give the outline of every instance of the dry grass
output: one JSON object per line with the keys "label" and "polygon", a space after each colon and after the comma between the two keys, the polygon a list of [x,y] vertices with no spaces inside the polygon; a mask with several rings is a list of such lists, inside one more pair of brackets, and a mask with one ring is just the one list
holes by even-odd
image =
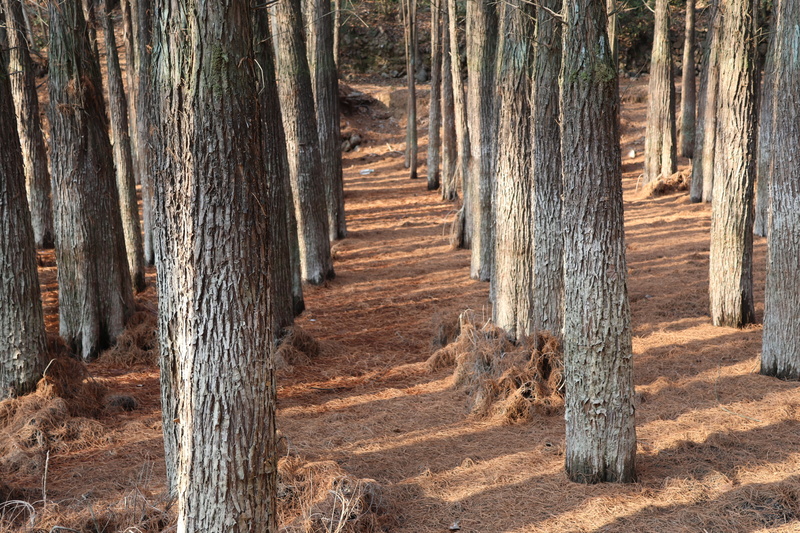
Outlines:
{"label": "dry grass", "polygon": [[157,314],[151,311],[143,310],[135,313],[129,320],[123,333],[117,337],[115,345],[101,355],[100,362],[103,366],[128,368],[138,365],[156,366],[159,362],[160,352],[157,328]]}
{"label": "dry grass", "polygon": [[662,177],[642,187],[641,194],[644,197],[657,197],[680,192],[688,191],[692,173],[688,170],[683,170],[675,173],[667,177]]}

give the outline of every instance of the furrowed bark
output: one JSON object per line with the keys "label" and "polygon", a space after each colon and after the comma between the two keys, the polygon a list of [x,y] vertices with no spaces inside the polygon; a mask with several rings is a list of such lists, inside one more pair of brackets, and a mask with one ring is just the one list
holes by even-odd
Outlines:
{"label": "furrowed bark", "polygon": [[440,188],[441,174],[440,166],[441,152],[441,134],[442,112],[441,108],[442,90],[442,39],[441,6],[442,0],[433,0],[431,7],[431,71],[428,139],[427,160],[427,191],[436,190]]}

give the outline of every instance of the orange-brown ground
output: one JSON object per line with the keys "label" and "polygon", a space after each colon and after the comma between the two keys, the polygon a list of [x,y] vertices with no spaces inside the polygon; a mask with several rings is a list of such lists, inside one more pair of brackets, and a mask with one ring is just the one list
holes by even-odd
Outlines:
{"label": "orange-brown ground", "polygon": [[[336,279],[320,288],[306,287],[306,311],[296,323],[327,345],[324,355],[279,376],[278,423],[291,451],[312,460],[334,460],[349,473],[381,483],[398,532],[440,532],[457,522],[463,532],[704,532],[800,531],[800,392],[797,385],[758,375],[761,326],[737,329],[711,327],[708,315],[707,281],[710,206],[690,203],[686,192],[645,199],[636,188],[642,162],[646,84],[623,81],[622,142],[630,296],[633,318],[639,482],[633,484],[584,486],[568,482],[563,471],[564,425],[561,416],[540,417],[516,426],[468,416],[465,393],[454,389],[451,369],[427,373],[424,362],[434,350],[431,342],[438,322],[471,308],[479,318],[489,318],[488,285],[468,279],[469,252],[450,249],[447,233],[456,208],[425,189],[425,180],[409,181],[401,153],[404,136],[397,121],[380,112],[345,117],[346,125],[367,139],[360,151],[345,154],[346,203],[350,235],[334,246]],[[145,501],[164,509],[158,498],[164,489],[157,369],[145,366],[126,368],[100,362],[89,368],[115,394],[132,394],[141,405],[134,412],[101,417],[106,433],[80,449],[50,456],[47,477],[48,510],[36,503],[37,526],[46,530],[57,524],[88,532],[101,528],[110,508],[121,515]],[[41,271],[48,329],[57,332],[56,284],[51,254],[44,253]],[[755,282],[759,317],[763,314],[765,240],[756,238]],[[3,481],[41,499],[42,475],[12,475]],[[138,297],[142,307],[155,308],[152,271],[149,290]],[[362,85],[364,91],[386,90]]]}

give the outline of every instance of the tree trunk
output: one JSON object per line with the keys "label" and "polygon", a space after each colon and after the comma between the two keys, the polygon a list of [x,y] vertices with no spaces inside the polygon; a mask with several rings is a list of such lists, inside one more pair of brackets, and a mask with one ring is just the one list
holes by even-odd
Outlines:
{"label": "tree trunk", "polygon": [[26,187],[36,248],[52,248],[54,244],[53,214],[51,199],[51,181],[48,166],[47,149],[43,137],[36,84],[35,67],[30,57],[28,41],[24,37],[24,7],[21,0],[3,0],[7,24],[10,30],[7,35],[9,50],[7,57],[9,61],[9,72],[15,73],[10,78],[17,119],[17,126],[24,164]]}
{"label": "tree trunk", "polygon": [[177,5],[164,0],[157,7],[159,24],[153,59],[161,109],[161,136],[168,144],[155,183],[160,335],[164,386],[162,401],[176,431],[177,447],[166,454],[175,463],[178,531],[276,532],[275,376],[272,362],[270,232],[271,217],[267,178],[263,153],[261,112],[256,87],[260,74],[253,57],[250,3],[243,0]]}
{"label": "tree trunk", "polygon": [[543,5],[537,8],[536,61],[532,102],[533,109],[534,189],[534,277],[533,300],[536,310],[533,316],[533,332],[547,331],[560,338],[563,322],[563,301],[564,281],[563,258],[564,248],[563,244],[561,142],[559,124],[559,77],[561,65],[561,23],[549,12],[559,12],[562,0],[541,0]]}
{"label": "tree trunk", "polygon": [[534,269],[533,200],[533,170],[530,163],[534,156],[531,141],[532,112],[530,95],[533,61],[534,29],[533,24],[535,8],[523,0],[510,0],[503,10],[502,48],[498,68],[499,117],[498,138],[498,152],[495,207],[497,220],[504,221],[496,228],[495,243],[495,271],[492,279],[493,291],[493,321],[511,337],[517,339],[530,333],[535,309],[533,302]]}
{"label": "tree trunk", "polygon": [[109,7],[109,0],[105,0],[100,6],[102,24],[106,48],[107,72],[107,83],[109,99],[109,107],[117,185],[129,269],[133,286],[136,291],[142,291],[146,287],[143,247],[138,205],[129,131],[127,100],[123,87],[121,71],[117,51],[113,24]]}
{"label": "tree trunk", "polygon": [[334,7],[333,46],[333,54],[337,72],[339,71],[340,36],[341,32],[341,4],[342,0],[333,0]]}
{"label": "tree trunk", "polygon": [[50,4],[49,86],[50,102],[48,113],[51,126],[53,197],[58,270],[60,334],[72,349],[86,360],[92,360],[123,331],[126,320],[134,310],[134,305],[113,166],[113,158],[103,100],[99,66],[91,50],[82,11],[76,0]]}
{"label": "tree trunk", "polygon": [[325,197],[327,206],[329,237],[331,241],[345,238],[347,233],[345,216],[342,163],[339,102],[338,95],[338,75],[332,47],[333,37],[333,21],[331,15],[331,0],[305,0],[307,51],[313,89],[319,140],[319,149]]}
{"label": "tree trunk", "polygon": [[125,71],[127,85],[126,89],[128,96],[127,101],[128,105],[129,133],[133,161],[134,177],[137,184],[141,182],[136,154],[138,154],[137,133],[137,116],[135,104],[137,87],[136,42],[136,23],[133,13],[132,0],[121,0],[121,6],[123,29],[123,38],[126,62]]}
{"label": "tree trunk", "polygon": [[675,105],[675,90],[673,80],[673,65],[671,55],[671,48],[668,36],[669,28],[669,0],[656,0],[654,36],[650,70],[647,124],[644,153],[644,184],[671,176],[677,168]]}
{"label": "tree trunk", "polygon": [[800,5],[794,1],[780,0],[776,5],[774,31],[772,42],[771,63],[775,70],[766,72],[765,87],[774,80],[774,93],[782,98],[771,98],[773,105],[769,110],[769,116],[761,116],[761,123],[768,121],[773,123],[774,131],[773,169],[770,189],[771,205],[771,228],[769,232],[763,344],[760,373],[788,380],[800,380],[800,340],[797,336],[800,326],[800,212],[797,208],[800,198],[800,175],[794,155],[800,142],[800,130],[796,127],[800,120],[800,58],[798,53],[797,36],[800,31]]}
{"label": "tree trunk", "polygon": [[709,26],[704,49],[703,64],[698,95],[698,106],[690,198],[694,202],[710,202],[713,188],[713,166],[716,143],[717,100],[719,85],[719,64],[718,60],[720,31],[720,19],[718,5],[716,1],[711,7],[712,12],[709,21]]}
{"label": "tree trunk", "polygon": [[772,163],[774,151],[773,143],[777,141],[773,135],[774,122],[775,118],[773,111],[776,101],[775,83],[777,79],[775,73],[778,66],[775,55],[776,51],[775,36],[775,19],[773,15],[773,30],[769,39],[768,50],[764,68],[764,78],[760,100],[760,110],[758,120],[758,130],[756,178],[756,190],[754,217],[754,234],[763,237],[767,237],[769,226],[768,219],[770,199],[770,184],[772,177]]}
{"label": "tree trunk", "polygon": [[442,72],[442,25],[441,20],[442,0],[433,0],[431,7],[431,71],[428,137],[427,160],[427,190],[437,190],[440,186],[440,157],[442,112],[441,108],[442,90],[441,76]]}
{"label": "tree trunk", "polygon": [[608,36],[615,67],[618,71],[619,67],[618,34],[617,28],[618,24],[618,17],[616,0],[606,0],[606,5],[608,17],[608,22],[607,26],[608,30]]}
{"label": "tree trunk", "polygon": [[409,170],[410,179],[417,179],[418,152],[417,131],[416,71],[418,48],[416,13],[416,0],[402,0],[402,6],[407,73],[406,74],[408,91],[407,108],[406,148],[405,153],[405,165]]}
{"label": "tree trunk", "polygon": [[680,132],[680,155],[692,159],[694,150],[696,91],[694,51],[695,33],[695,0],[687,0],[686,5],[685,30],[685,37],[682,67],[681,127]]}
{"label": "tree trunk", "polygon": [[452,74],[449,21],[449,7],[446,0],[440,0],[442,4],[442,132],[442,172],[441,195],[443,200],[455,202],[458,198],[457,159],[457,138]]}
{"label": "tree trunk", "polygon": [[286,134],[289,166],[298,231],[303,280],[317,285],[335,276],[331,257],[328,221],[319,147],[319,141],[310,73],[303,38],[300,0],[287,0],[274,6],[275,22],[273,29],[273,38],[275,43],[278,83],[284,128]]}
{"label": "tree trunk", "polygon": [[3,155],[0,159],[0,217],[0,306],[0,400],[26,393],[34,388],[46,364],[46,341],[34,244],[34,234],[27,205],[24,167],[14,114],[10,85],[3,61],[0,61],[0,151]]}
{"label": "tree trunk", "polygon": [[722,24],[719,51],[719,98],[717,108],[717,139],[714,163],[714,179],[709,276],[710,309],[713,325],[739,327],[755,322],[752,275],[753,228],[753,192],[755,173],[756,118],[755,113],[755,85],[756,75],[754,67],[756,61],[754,0],[720,0]]}
{"label": "tree trunk", "polygon": [[608,481],[633,482],[636,450],[633,397],[630,312],[627,294],[622,190],[617,112],[617,77],[607,39],[605,0],[576,0],[564,5],[564,42],[561,122],[564,196],[563,214],[565,243],[564,342],[564,375],[566,386],[566,469],[570,480],[587,483]]}

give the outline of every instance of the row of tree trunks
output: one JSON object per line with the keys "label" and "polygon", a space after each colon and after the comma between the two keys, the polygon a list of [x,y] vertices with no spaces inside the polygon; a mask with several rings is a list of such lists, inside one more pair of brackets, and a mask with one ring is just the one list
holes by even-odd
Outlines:
{"label": "row of tree trunks", "polygon": [[418,152],[417,111],[416,86],[416,78],[418,47],[416,11],[416,0],[402,0],[401,5],[404,28],[404,37],[406,60],[406,76],[408,90],[405,165],[409,170],[410,179],[417,179]]}
{"label": "row of tree trunks", "polygon": [[440,165],[441,155],[441,133],[442,113],[441,109],[442,93],[442,25],[441,20],[442,0],[433,0],[431,7],[431,72],[428,140],[427,159],[427,190],[431,191],[439,189],[441,178]]}
{"label": "row of tree trunks", "polygon": [[454,93],[453,88],[453,73],[451,57],[449,3],[445,0],[439,0],[441,4],[442,24],[442,171],[441,194],[442,199],[448,201],[456,201],[458,197],[458,161],[457,136]]}
{"label": "row of tree trunks", "polygon": [[682,157],[693,158],[695,131],[696,85],[694,49],[695,37],[695,0],[686,0],[685,33],[682,68],[681,126],[680,131],[679,152]]}
{"label": "row of tree trunks", "polygon": [[30,208],[35,245],[40,248],[52,248],[54,243],[53,213],[51,199],[51,181],[48,165],[47,151],[42,131],[34,65],[30,57],[30,41],[26,38],[24,14],[24,7],[20,0],[3,0],[3,7],[6,14],[7,34],[9,49],[7,58],[9,72],[16,73],[11,77],[11,88],[16,112],[18,133],[22,149],[27,193]]}
{"label": "row of tree trunks", "polygon": [[260,75],[253,55],[250,2],[176,4],[164,0],[159,2],[155,67],[161,112],[161,138],[166,141],[165,157],[156,179],[156,212],[162,391],[168,466],[175,470],[173,490],[177,497],[178,531],[277,531],[274,496],[277,488],[275,442],[275,377],[272,366],[272,316],[270,259],[272,213],[268,211],[269,199],[267,168],[277,168],[264,162],[264,144],[262,127],[257,82]]}
{"label": "row of tree trunks", "polygon": [[5,67],[5,61],[0,61],[0,303],[0,390],[0,400],[28,392],[34,388],[46,364],[46,341],[34,244],[34,234],[25,191],[25,172],[11,94],[11,87]]}

